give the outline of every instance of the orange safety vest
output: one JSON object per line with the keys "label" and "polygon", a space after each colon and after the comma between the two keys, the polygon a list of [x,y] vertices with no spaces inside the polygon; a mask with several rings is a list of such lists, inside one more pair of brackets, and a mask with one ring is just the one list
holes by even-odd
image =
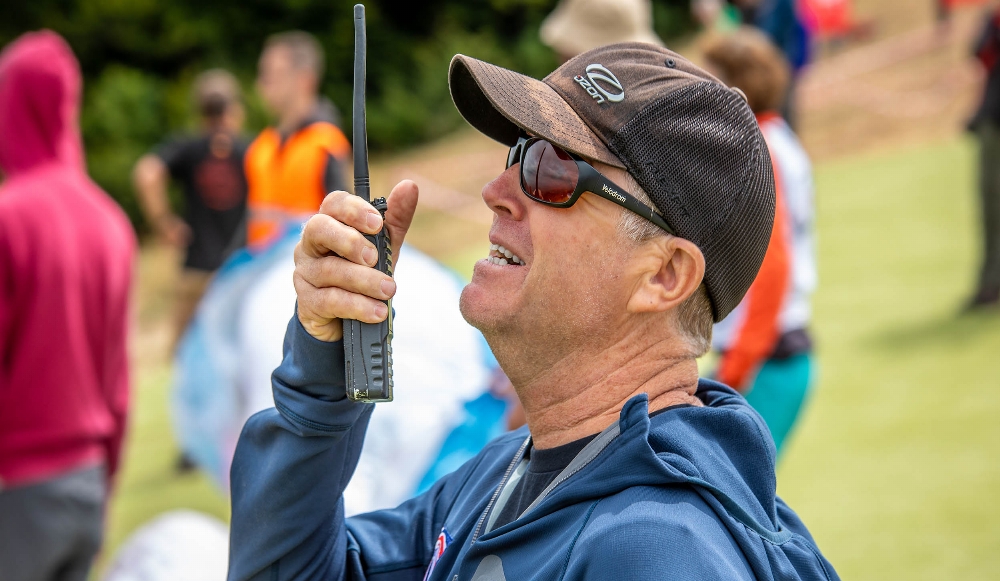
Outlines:
{"label": "orange safety vest", "polygon": [[283,142],[278,130],[268,127],[253,142],[245,155],[245,167],[248,189],[248,243],[251,248],[262,248],[282,234],[290,222],[300,223],[317,212],[326,194],[324,180],[330,156],[341,160],[350,152],[350,144],[339,128],[328,122],[316,121],[295,132]]}

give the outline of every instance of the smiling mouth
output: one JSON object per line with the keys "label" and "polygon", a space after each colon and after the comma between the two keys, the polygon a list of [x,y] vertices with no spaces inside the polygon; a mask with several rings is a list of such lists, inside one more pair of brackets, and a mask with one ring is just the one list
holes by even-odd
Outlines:
{"label": "smiling mouth", "polygon": [[491,244],[490,249],[490,254],[487,260],[491,263],[498,265],[506,265],[511,264],[519,266],[524,266],[525,264],[523,260],[501,245]]}

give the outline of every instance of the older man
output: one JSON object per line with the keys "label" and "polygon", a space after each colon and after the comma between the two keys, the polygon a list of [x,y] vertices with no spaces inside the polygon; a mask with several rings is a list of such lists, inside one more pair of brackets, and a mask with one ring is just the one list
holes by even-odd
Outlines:
{"label": "older man", "polygon": [[[494,211],[490,257],[479,262],[460,302],[464,317],[482,330],[524,404],[528,427],[497,439],[479,455],[424,494],[394,509],[344,519],[341,493],[352,474],[373,407],[345,399],[341,318],[381,321],[396,285],[373,268],[374,250],[361,234],[378,231],[384,223],[366,202],[342,192],[332,193],[308,224],[297,253],[297,312],[288,325],[283,363],[274,374],[275,407],[249,419],[238,447],[232,475],[233,510],[230,579],[423,579],[428,580],[627,579],[837,579],[798,517],[775,495],[774,446],[760,417],[729,387],[699,379],[695,358],[708,350],[712,324],[734,309],[754,279],[768,242],[774,211],[774,185],[766,146],[744,98],[676,54],[648,44],[628,42],[578,55],[540,82],[465,56],[456,56],[450,70],[451,93],[460,112],[477,129],[511,147],[506,170],[482,190],[485,203]],[[416,185],[403,181],[392,190],[385,224],[398,246],[407,231],[417,200]]]}

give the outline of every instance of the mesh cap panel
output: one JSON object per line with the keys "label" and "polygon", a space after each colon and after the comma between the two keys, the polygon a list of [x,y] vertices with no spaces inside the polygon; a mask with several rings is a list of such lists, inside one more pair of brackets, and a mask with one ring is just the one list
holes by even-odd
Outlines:
{"label": "mesh cap panel", "polygon": [[737,94],[715,83],[702,82],[683,87],[648,105],[618,131],[609,142],[610,147],[626,165],[628,170],[643,188],[678,235],[695,243],[703,252],[706,262],[705,283],[717,322],[737,306],[755,278],[766,251],[774,218],[775,200],[772,168],[764,139],[748,106]]}

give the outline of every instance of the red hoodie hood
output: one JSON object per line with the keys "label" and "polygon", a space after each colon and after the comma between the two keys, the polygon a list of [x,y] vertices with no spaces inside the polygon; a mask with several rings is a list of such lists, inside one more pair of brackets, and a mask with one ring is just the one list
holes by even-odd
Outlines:
{"label": "red hoodie hood", "polygon": [[52,163],[83,169],[84,165],[78,118],[81,87],[81,76],[78,63],[66,42],[53,31],[41,31],[24,35],[0,53],[0,170],[9,177],[28,171],[40,165]]}

